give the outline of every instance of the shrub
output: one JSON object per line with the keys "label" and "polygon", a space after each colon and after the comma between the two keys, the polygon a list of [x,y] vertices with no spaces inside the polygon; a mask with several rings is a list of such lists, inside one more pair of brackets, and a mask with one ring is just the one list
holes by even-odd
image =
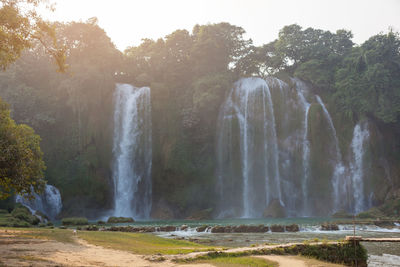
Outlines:
{"label": "shrub", "polygon": [[28,225],[32,224],[33,225],[37,225],[40,221],[41,220],[37,217],[31,214],[30,210],[27,208],[21,205],[17,205],[13,211],[11,213],[12,217],[24,222],[28,223]]}
{"label": "shrub", "polygon": [[68,218],[63,218],[62,221],[62,225],[87,225],[88,223],[88,219],[84,217],[72,217]]}
{"label": "shrub", "polygon": [[107,223],[129,223],[134,222],[134,219],[130,217],[109,217],[107,221]]}

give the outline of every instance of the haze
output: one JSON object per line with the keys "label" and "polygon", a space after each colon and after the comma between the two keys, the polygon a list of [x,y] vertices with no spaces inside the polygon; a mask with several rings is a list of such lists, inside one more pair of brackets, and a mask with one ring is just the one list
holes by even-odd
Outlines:
{"label": "haze", "polygon": [[138,1],[118,0],[111,1],[101,0],[57,0],[55,13],[43,12],[45,17],[53,21],[85,21],[89,18],[97,16],[99,23],[120,50],[124,50],[128,46],[138,45],[143,38],[158,39],[178,29],[186,29],[190,31],[195,24],[226,22],[242,27],[246,30],[248,37],[252,39],[256,45],[267,43],[277,38],[279,30],[286,25],[296,23],[304,28],[309,27],[333,31],[340,29],[352,30],[354,37],[354,42],[360,44],[371,36],[381,32],[386,32],[390,26],[397,32],[400,28],[400,1],[396,0],[355,0],[351,1],[345,0],[328,1],[322,0],[305,0],[301,1],[293,0],[274,1],[268,0],[218,0],[198,0],[194,1],[180,0],[171,0],[167,1],[157,0]]}

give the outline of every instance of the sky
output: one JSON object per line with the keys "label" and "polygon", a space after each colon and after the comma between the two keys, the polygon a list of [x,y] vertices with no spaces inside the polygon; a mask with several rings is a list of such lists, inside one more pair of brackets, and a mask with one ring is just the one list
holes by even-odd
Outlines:
{"label": "sky", "polygon": [[383,32],[387,32],[390,26],[396,31],[400,31],[400,0],[49,0],[56,4],[56,11],[52,13],[46,11],[41,14],[50,21],[85,21],[92,17],[97,17],[99,26],[104,29],[117,47],[122,51],[129,46],[138,46],[143,38],[157,39],[165,36],[178,29],[186,29],[190,32],[195,24],[201,24],[225,22],[242,27],[247,33],[246,38],[251,38],[256,45],[261,45],[272,41],[278,37],[279,30],[286,25],[296,23],[304,28],[311,27],[335,32],[339,29],[351,30],[354,35],[353,42],[360,44],[373,35]]}

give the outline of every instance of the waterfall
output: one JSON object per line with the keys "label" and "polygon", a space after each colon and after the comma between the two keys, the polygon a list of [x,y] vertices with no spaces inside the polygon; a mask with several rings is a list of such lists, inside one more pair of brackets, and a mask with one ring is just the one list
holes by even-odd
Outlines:
{"label": "waterfall", "polygon": [[[236,199],[235,192],[229,191],[229,189],[235,190],[241,181],[242,186],[241,195],[242,217],[259,217],[265,207],[273,199],[278,199],[282,206],[284,205],[281,190],[279,166],[279,156],[274,111],[269,87],[265,81],[259,78],[246,78],[238,81],[234,86],[222,107],[219,115],[217,141],[218,180],[220,197],[225,203],[227,200],[231,204],[222,208],[225,212],[235,206],[234,203],[240,204]],[[235,168],[240,171],[240,178],[235,172]],[[240,166],[235,166],[236,159]],[[231,197],[226,194],[227,189]]]}
{"label": "waterfall", "polygon": [[114,216],[121,216],[139,218],[149,218],[151,209],[151,192],[152,194],[151,179],[152,148],[150,88],[146,87],[138,88],[132,86],[128,84],[117,84],[114,96],[115,100],[114,125],[114,139],[113,150],[114,164],[113,169],[114,191]]}
{"label": "waterfall", "polygon": [[336,160],[334,168],[334,172],[333,174],[332,181],[334,200],[334,206],[335,212],[342,208],[342,204],[346,202],[345,199],[347,199],[348,194],[348,184],[345,178],[345,167],[343,163],[336,131],[331,117],[323,102],[320,97],[316,95],[317,102],[321,105],[325,116],[329,124],[329,127],[332,133],[334,140],[334,144]]}
{"label": "waterfall", "polygon": [[303,177],[301,185],[302,189],[303,207],[303,215],[309,215],[308,190],[308,185],[310,173],[309,167],[310,155],[310,144],[308,140],[308,115],[311,104],[307,101],[304,95],[306,90],[306,85],[298,79],[294,79],[296,86],[297,95],[304,113],[303,127],[302,144],[302,149]]}
{"label": "waterfall", "polygon": [[39,211],[47,216],[49,219],[54,220],[59,213],[61,212],[62,206],[61,196],[59,190],[55,187],[51,185],[46,184],[43,193],[39,195],[36,193],[34,193],[34,199],[30,200],[20,195],[16,195],[16,203],[20,203],[30,209],[33,214]]}
{"label": "waterfall", "polygon": [[363,160],[365,143],[366,143],[369,137],[368,123],[363,124],[359,123],[354,127],[353,136],[351,144],[352,156],[352,160],[350,165],[351,179],[353,190],[354,199],[354,203],[353,212],[358,213],[365,210],[364,184],[363,181],[364,176],[363,167]]}

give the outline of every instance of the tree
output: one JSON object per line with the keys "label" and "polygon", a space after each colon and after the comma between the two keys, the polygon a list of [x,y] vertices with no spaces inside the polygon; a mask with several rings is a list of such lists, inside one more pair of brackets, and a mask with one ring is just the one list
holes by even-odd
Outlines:
{"label": "tree", "polygon": [[43,178],[43,173],[45,166],[42,157],[42,153],[39,145],[40,137],[34,133],[33,129],[26,125],[17,125],[10,117],[10,112],[7,104],[0,99],[0,187],[0,199],[4,199],[10,196],[14,192],[20,194],[26,194],[31,197],[34,191],[39,192],[43,189],[45,182]]}
{"label": "tree", "polygon": [[[34,42],[40,42],[48,54],[54,58],[60,72],[64,72],[66,69],[64,49],[57,46],[55,32],[55,27],[46,22],[39,16],[35,10],[38,6],[42,5],[47,1],[43,0],[0,0],[0,66],[3,70],[13,62],[19,58],[23,50],[31,48]],[[45,6],[49,9],[54,9],[50,6]]]}
{"label": "tree", "polygon": [[345,59],[342,67],[336,73],[336,82],[335,86],[337,91],[335,94],[336,101],[343,112],[349,116],[359,116],[370,115],[386,123],[394,123],[399,122],[400,110],[400,37],[398,33],[391,31],[387,34],[379,34],[372,37],[359,47],[354,48],[351,54]]}

